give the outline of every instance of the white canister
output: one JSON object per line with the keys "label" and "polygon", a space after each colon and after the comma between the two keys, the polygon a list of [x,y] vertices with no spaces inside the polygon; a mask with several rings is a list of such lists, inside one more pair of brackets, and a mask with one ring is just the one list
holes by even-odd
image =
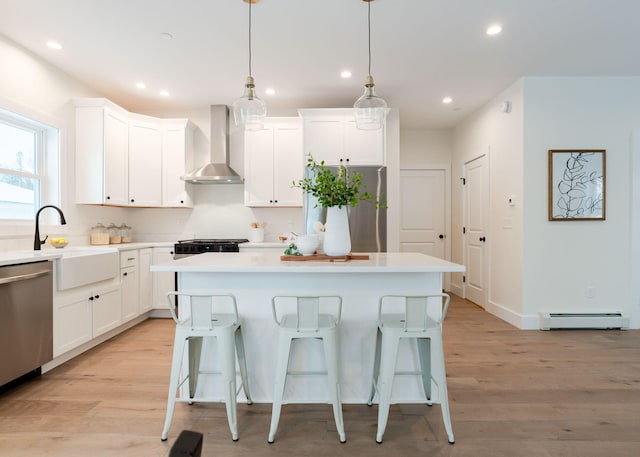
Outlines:
{"label": "white canister", "polygon": [[250,242],[264,242],[265,233],[264,232],[264,228],[260,227],[258,228],[250,228],[249,239]]}

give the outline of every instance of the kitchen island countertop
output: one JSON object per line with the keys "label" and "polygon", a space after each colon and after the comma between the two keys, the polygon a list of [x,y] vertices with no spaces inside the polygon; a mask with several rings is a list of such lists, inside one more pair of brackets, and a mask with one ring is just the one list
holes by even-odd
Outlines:
{"label": "kitchen island countertop", "polygon": [[152,265],[151,271],[207,273],[355,273],[372,273],[381,272],[389,273],[418,272],[429,273],[462,272],[466,270],[464,266],[433,257],[418,253],[369,253],[369,260],[327,261],[281,261],[281,253],[273,252],[241,252],[239,253],[205,253],[191,256],[165,263]]}

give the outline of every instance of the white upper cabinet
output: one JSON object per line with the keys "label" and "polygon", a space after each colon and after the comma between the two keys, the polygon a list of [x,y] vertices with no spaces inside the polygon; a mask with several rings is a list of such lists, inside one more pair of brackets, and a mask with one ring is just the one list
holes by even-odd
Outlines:
{"label": "white upper cabinet", "polygon": [[179,178],[186,172],[186,156],[193,143],[193,126],[185,119],[162,119],[128,112],[104,98],[75,99],[76,107],[76,204],[100,204],[118,206],[149,207],[193,207],[192,202],[186,191],[185,183]]}
{"label": "white upper cabinet", "polygon": [[162,206],[162,132],[158,119],[135,115],[131,115],[129,123],[129,168],[128,172],[129,182],[129,206],[148,207],[155,207]]}
{"label": "white upper cabinet", "polygon": [[353,111],[350,107],[343,109],[300,109],[299,113],[303,120],[304,156],[311,154],[317,162],[324,161],[328,165],[350,165],[354,166],[369,165],[385,165],[385,128],[378,130],[361,130],[356,127]]}
{"label": "white upper cabinet", "polygon": [[302,189],[292,187],[292,183],[302,178],[303,169],[302,128],[300,118],[270,118],[265,121],[264,129],[256,131],[245,131],[245,205],[252,207],[302,207]]}
{"label": "white upper cabinet", "polygon": [[162,206],[167,207],[193,207],[193,201],[188,191],[188,187],[185,182],[181,178],[186,172],[191,171],[187,167],[187,161],[193,149],[195,127],[192,123],[185,119],[163,120],[162,159]]}
{"label": "white upper cabinet", "polygon": [[117,106],[103,99],[85,99],[77,102],[76,117],[76,203],[117,205],[122,206],[128,205],[128,113]]}

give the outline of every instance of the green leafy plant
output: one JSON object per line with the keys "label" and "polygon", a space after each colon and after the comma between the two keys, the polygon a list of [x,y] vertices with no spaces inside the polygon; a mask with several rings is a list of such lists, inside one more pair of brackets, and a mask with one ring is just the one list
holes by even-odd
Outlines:
{"label": "green leafy plant", "polygon": [[341,165],[335,170],[326,167],[323,160],[319,164],[309,153],[306,168],[310,171],[309,176],[293,183],[293,187],[301,188],[304,192],[313,196],[320,206],[327,208],[336,206],[340,208],[344,206],[354,207],[363,201],[372,201],[377,207],[386,208],[386,202],[377,200],[374,195],[367,191],[362,182],[362,175],[357,172],[349,171],[348,167]]}

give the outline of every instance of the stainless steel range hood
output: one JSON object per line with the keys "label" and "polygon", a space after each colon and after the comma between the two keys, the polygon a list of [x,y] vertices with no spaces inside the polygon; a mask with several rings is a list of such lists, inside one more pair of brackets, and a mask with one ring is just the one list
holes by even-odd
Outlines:
{"label": "stainless steel range hood", "polygon": [[242,178],[229,166],[229,111],[227,105],[212,105],[210,108],[210,126],[211,162],[181,177],[185,181],[198,184],[237,184],[243,182]]}

